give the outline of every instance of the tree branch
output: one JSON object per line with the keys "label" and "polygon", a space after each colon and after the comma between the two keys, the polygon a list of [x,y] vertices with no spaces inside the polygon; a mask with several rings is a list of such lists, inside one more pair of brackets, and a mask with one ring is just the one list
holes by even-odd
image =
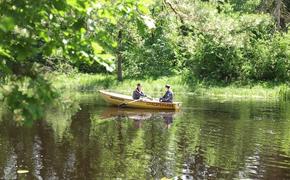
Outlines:
{"label": "tree branch", "polygon": [[184,23],[184,20],[181,14],[177,12],[177,11],[173,6],[171,3],[166,0],[164,0],[165,6],[167,4],[170,8],[179,18],[182,24]]}

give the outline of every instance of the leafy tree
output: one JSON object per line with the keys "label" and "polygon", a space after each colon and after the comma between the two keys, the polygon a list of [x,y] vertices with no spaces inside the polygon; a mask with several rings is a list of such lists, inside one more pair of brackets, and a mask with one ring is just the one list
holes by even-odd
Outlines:
{"label": "leafy tree", "polygon": [[154,17],[155,22],[154,27],[147,31],[142,23],[138,21],[138,27],[131,27],[130,32],[131,34],[135,34],[135,38],[131,41],[133,42],[125,44],[124,60],[124,64],[126,68],[125,75],[128,77],[135,77],[139,78],[150,77],[156,78],[162,76],[166,76],[174,74],[179,68],[175,52],[175,46],[174,42],[169,38],[172,33],[170,23],[171,20],[164,4],[160,3],[156,3],[154,7],[150,12],[151,16]]}
{"label": "leafy tree", "polygon": [[98,43],[102,46],[95,44],[94,51],[103,51],[103,47],[114,55],[117,61],[117,70],[118,80],[123,80],[122,66],[124,59],[124,52],[130,47],[130,44],[133,44],[137,37],[134,37],[139,33],[135,34],[131,32],[137,27],[143,32],[147,30],[153,29],[155,26],[155,22],[150,16],[149,6],[154,2],[150,0],[142,1],[126,0],[128,1],[117,1],[113,2],[107,1],[101,1],[97,3],[97,6],[93,7],[91,13],[91,17],[94,23],[90,24],[94,27],[92,29],[96,30],[95,39],[96,37],[96,42],[94,43]]}
{"label": "leafy tree", "polygon": [[196,78],[209,81],[229,82],[238,81],[248,82],[251,81],[285,81],[289,80],[289,55],[285,49],[289,49],[290,43],[281,43],[283,38],[288,40],[288,35],[279,33],[275,31],[275,24],[272,18],[269,14],[241,14],[232,9],[226,2],[222,5],[213,1],[207,2],[197,2],[183,1],[178,3],[169,3],[171,14],[180,22],[172,25],[175,29],[175,33],[178,37],[172,35],[171,38],[177,45],[178,56],[179,60],[189,72],[187,79]]}
{"label": "leafy tree", "polygon": [[[146,4],[151,1],[140,2],[136,0],[118,1],[113,2],[104,0],[100,1],[72,0],[62,1],[58,0],[54,1],[45,0],[33,1],[11,0],[0,0],[0,56],[1,60],[0,65],[2,77],[9,79],[11,87],[5,89],[5,96],[9,106],[20,116],[24,116],[34,119],[38,119],[42,113],[35,113],[36,109],[41,112],[47,104],[53,101],[55,93],[45,78],[41,75],[44,69],[38,64],[45,64],[48,57],[59,57],[73,64],[85,62],[87,64],[99,64],[105,67],[107,71],[114,71],[114,60],[117,56],[118,62],[122,62],[122,55],[124,38],[122,34],[127,25],[136,22],[137,19],[146,25],[150,26],[153,21],[145,14],[148,12]],[[35,103],[35,109],[26,113],[22,109]],[[121,63],[119,63],[119,78],[121,81]],[[43,87],[42,93],[38,92],[39,87]],[[30,90],[36,94],[28,95]],[[15,103],[16,94],[19,99]]]}
{"label": "leafy tree", "polygon": [[287,23],[289,23],[290,21],[290,2],[286,0],[265,0],[261,1],[259,9],[260,9],[260,11],[269,13],[273,15],[276,21],[277,28],[280,30],[287,30]]}

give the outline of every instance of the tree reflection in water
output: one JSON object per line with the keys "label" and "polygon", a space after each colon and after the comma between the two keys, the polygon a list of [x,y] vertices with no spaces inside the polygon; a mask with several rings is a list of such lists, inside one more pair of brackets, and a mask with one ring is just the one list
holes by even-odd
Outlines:
{"label": "tree reflection in water", "polygon": [[[0,179],[50,179],[114,179],[118,178],[125,179],[160,179],[164,178],[187,179],[244,179],[248,178],[255,179],[290,179],[290,159],[289,106],[278,104],[264,103],[238,103],[195,101],[195,108],[178,112],[131,109],[105,108],[95,104],[86,103],[73,106],[69,109],[53,108],[48,111],[44,120],[37,121],[30,126],[21,126],[10,119],[9,115],[5,115],[0,121],[1,128],[0,135]],[[17,170],[29,170],[28,174],[18,174]]]}

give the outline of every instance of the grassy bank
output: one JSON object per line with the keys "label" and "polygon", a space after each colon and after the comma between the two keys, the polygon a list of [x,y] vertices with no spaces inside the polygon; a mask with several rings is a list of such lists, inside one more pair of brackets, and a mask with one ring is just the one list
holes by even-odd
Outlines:
{"label": "grassy bank", "polygon": [[[45,110],[57,108],[65,111],[71,108],[76,109],[80,102],[85,99],[90,101],[102,103],[103,102],[97,100],[95,94],[99,89],[108,89],[112,91],[119,92],[130,95],[135,88],[137,83],[142,83],[144,91],[147,95],[157,98],[163,94],[165,89],[164,84],[170,84],[176,96],[176,101],[182,101],[187,98],[188,95],[197,97],[218,99],[218,101],[223,100],[231,101],[242,100],[260,100],[265,101],[290,100],[290,90],[286,84],[271,85],[267,84],[260,84],[245,86],[234,85],[222,86],[217,85],[213,86],[198,82],[189,84],[186,83],[181,76],[164,77],[157,79],[146,79],[142,80],[130,79],[126,79],[122,82],[118,82],[114,75],[95,75],[78,73],[69,75],[56,73],[53,73],[46,76],[60,96],[56,100],[47,98],[51,91],[41,91],[43,96],[35,96],[38,92],[39,88],[29,88],[31,84],[27,83],[32,81],[23,81],[23,83],[17,83],[13,85],[9,81],[5,87],[0,89],[0,97],[1,99],[1,91],[5,92],[2,96],[6,96],[7,92],[12,91],[8,94],[10,98],[4,98],[10,110],[12,110],[14,119],[20,122],[24,122],[30,125],[32,121],[42,118],[45,113]],[[19,88],[19,92],[15,92],[15,88]]]}
{"label": "grassy bank", "polygon": [[126,94],[130,94],[135,87],[138,82],[142,83],[144,91],[148,94],[154,96],[158,96],[164,92],[164,85],[168,84],[172,85],[173,91],[178,95],[184,95],[188,94],[198,96],[202,96],[211,98],[215,98],[246,99],[267,99],[276,100],[280,99],[287,100],[290,98],[290,91],[287,85],[283,84],[277,85],[270,85],[260,84],[244,86],[235,85],[223,86],[213,86],[205,85],[202,83],[188,84],[184,82],[181,76],[165,77],[157,79],[133,80],[125,80],[122,82],[118,82],[114,76],[108,75],[101,75],[79,74],[70,75],[60,74],[55,74],[50,77],[52,81],[55,88],[61,91],[76,91],[93,92],[102,89],[108,89],[112,91],[122,92]]}

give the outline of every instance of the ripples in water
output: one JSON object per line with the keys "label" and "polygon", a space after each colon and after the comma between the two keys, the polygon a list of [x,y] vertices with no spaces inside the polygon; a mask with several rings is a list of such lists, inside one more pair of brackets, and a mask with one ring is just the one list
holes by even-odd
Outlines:
{"label": "ripples in water", "polygon": [[[151,110],[121,109],[112,107],[105,107],[90,100],[68,110],[54,108],[53,112],[48,111],[45,120],[37,122],[30,127],[21,127],[4,117],[0,124],[2,128],[0,132],[0,179],[9,179],[24,178],[29,179],[129,179],[160,179],[164,178],[181,179],[290,179],[290,111],[287,104],[272,102],[225,102],[193,99],[185,102],[183,110],[179,112]],[[28,174],[17,174],[18,169],[28,169]]]}

